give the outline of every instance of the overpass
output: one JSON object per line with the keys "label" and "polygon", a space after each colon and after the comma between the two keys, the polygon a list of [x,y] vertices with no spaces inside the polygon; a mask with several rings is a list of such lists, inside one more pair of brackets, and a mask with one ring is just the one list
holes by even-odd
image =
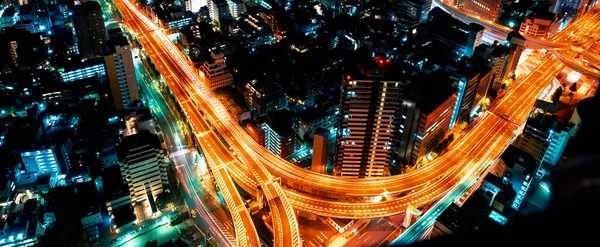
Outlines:
{"label": "overpass", "polygon": [[[273,154],[252,140],[238,124],[224,111],[222,106],[184,61],[179,52],[163,33],[159,31],[150,35],[161,56],[152,59],[172,61],[158,68],[161,72],[178,71],[176,75],[167,78],[170,87],[180,87],[182,92],[177,93],[180,104],[190,102],[197,108],[187,112],[198,112],[212,129],[207,129],[200,120],[190,120],[194,127],[200,126],[206,135],[214,135],[210,142],[199,142],[203,149],[223,144],[218,141],[222,136],[228,148],[219,148],[218,158],[235,156],[230,164],[225,160],[223,166],[231,176],[241,187],[257,194],[263,193],[271,208],[275,220],[282,223],[275,223],[276,241],[287,242],[284,246],[293,246],[298,242],[297,227],[291,207],[319,215],[342,218],[372,218],[392,215],[403,212],[409,204],[419,207],[444,196],[465,176],[465,172],[485,161],[497,159],[505,147],[510,144],[519,127],[511,123],[524,123],[535,100],[552,79],[552,73],[562,69],[562,63],[553,57],[549,57],[532,73],[524,78],[497,103],[496,109],[504,114],[509,121],[492,114],[487,114],[480,123],[453,144],[450,150],[427,166],[410,173],[390,177],[376,178],[355,178],[335,177],[317,173],[297,167]],[[153,23],[146,23],[136,19],[130,22],[139,22],[152,27]],[[179,81],[172,77],[185,78]],[[279,184],[274,178],[279,178]],[[381,201],[383,195],[386,199]]]}
{"label": "overpass", "polygon": [[[544,38],[539,39],[527,36],[523,46],[528,49],[566,50],[569,49],[582,54],[591,63],[585,64],[575,61],[575,59],[567,56],[561,51],[552,51],[563,62],[574,70],[591,78],[600,78],[600,70],[593,68],[588,64],[596,65],[600,65],[600,60],[597,55],[593,55],[586,50],[581,50],[576,42],[566,40],[559,42],[555,39],[548,40]],[[492,22],[493,21],[483,19],[477,15],[465,12],[461,9],[446,3],[442,0],[433,0],[433,4],[451,15],[455,18],[467,24],[476,23],[485,27],[484,36],[488,41],[497,41],[502,42],[507,39],[508,35],[514,29]],[[583,17],[578,22],[587,22],[590,20],[581,20]],[[589,12],[597,11],[596,7]],[[569,38],[573,35],[569,32]]]}
{"label": "overpass", "polygon": [[[137,38],[143,46],[149,53],[151,58],[156,65],[161,74],[165,79],[174,95],[188,122],[190,122],[197,142],[208,142],[209,139],[214,143],[218,143],[218,137],[212,133],[206,123],[199,114],[190,100],[181,97],[187,94],[181,85],[185,84],[184,77],[185,73],[179,65],[179,61],[173,58],[173,47],[165,47],[166,44],[172,44],[162,32],[158,31],[158,27],[145,16],[132,4],[127,0],[119,0],[114,2],[127,21],[127,25],[138,34]],[[225,167],[234,163],[234,160],[222,160],[229,157],[225,155],[221,156],[217,154],[224,153],[222,145],[208,146],[200,145],[210,168],[215,182],[220,189],[233,219],[236,241],[236,246],[260,246],[260,241],[251,216],[246,207],[244,201],[237,191],[235,186]]]}

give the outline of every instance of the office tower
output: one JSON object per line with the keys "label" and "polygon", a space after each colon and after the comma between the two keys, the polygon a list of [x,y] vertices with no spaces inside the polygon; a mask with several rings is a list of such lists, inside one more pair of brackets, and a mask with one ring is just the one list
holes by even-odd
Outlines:
{"label": "office tower", "polygon": [[131,47],[125,37],[121,35],[112,35],[107,53],[104,57],[105,65],[113,102],[116,110],[121,110],[140,100],[137,84],[137,81]]}
{"label": "office tower", "polygon": [[[336,144],[335,175],[353,177],[372,177],[385,176],[389,174],[388,168],[391,160],[391,148],[393,136],[397,129],[397,118],[398,108],[403,91],[401,82],[392,80],[386,76],[387,70],[383,67],[367,66],[349,70],[343,79],[343,86],[340,107],[340,124]],[[383,64],[390,60],[378,60]]]}
{"label": "office tower", "polygon": [[476,47],[480,45],[482,43],[482,39],[485,28],[481,25],[474,23],[472,23],[468,25],[469,29],[469,30],[465,47],[464,55],[468,57],[471,57]]}
{"label": "office tower", "polygon": [[420,23],[426,22],[428,14],[432,7],[432,0],[408,0],[406,1],[393,1],[392,3],[397,5],[399,21],[400,25],[407,29],[413,28]]}
{"label": "office tower", "polygon": [[190,11],[194,13],[195,13],[199,11],[201,7],[203,7],[207,5],[207,0],[184,0],[184,6],[186,11]]}
{"label": "office tower", "polygon": [[487,62],[488,67],[492,69],[493,76],[491,88],[497,90],[500,86],[504,77],[507,68],[508,56],[510,51],[509,47],[502,45],[496,45],[491,52],[490,56],[488,57]]}
{"label": "office tower", "polygon": [[506,80],[509,77],[515,74],[515,71],[518,65],[519,60],[524,49],[525,38],[516,32],[510,32],[507,38],[509,49],[510,49],[507,60],[505,73],[504,74],[504,78],[502,78],[502,81]]}
{"label": "office tower", "polygon": [[484,31],[484,26],[474,23],[466,24],[435,6],[429,13],[427,18],[427,22],[421,24],[417,26],[417,35],[424,35],[450,47],[455,54],[471,57],[474,52],[475,48],[481,44]]}
{"label": "office tower", "polygon": [[419,163],[421,159],[433,151],[438,144],[443,139],[450,128],[455,105],[460,103],[457,100],[458,89],[453,86],[451,81],[445,73],[439,76],[427,75],[420,76],[412,79],[412,83],[407,86],[407,91],[400,108],[397,136],[394,143],[394,158],[396,162],[405,165],[411,166]]}
{"label": "office tower", "polygon": [[484,67],[472,67],[468,64],[458,68],[458,70],[453,72],[452,79],[455,79],[455,86],[458,90],[457,101],[449,127],[452,128],[457,121],[464,121],[468,120],[473,116],[477,106],[481,104],[487,93],[487,89],[489,88],[492,77],[491,69]]}
{"label": "office tower", "polygon": [[497,22],[502,6],[502,0],[465,0],[463,3],[463,8],[466,12],[474,14],[485,20],[489,20],[493,22]]}
{"label": "office tower", "polygon": [[208,7],[210,16],[212,21],[220,22],[225,19],[229,19],[231,17],[229,7],[227,1],[228,0],[208,0]]}
{"label": "office tower", "polygon": [[318,173],[325,174],[326,172],[328,153],[329,139],[328,141],[329,131],[325,131],[314,134],[313,139],[313,148],[312,161],[311,170]]}
{"label": "office tower", "polygon": [[10,47],[10,51],[11,59],[15,67],[19,67],[18,60],[18,45],[17,41],[10,41],[9,43]]}
{"label": "office tower", "polygon": [[163,192],[164,188],[168,184],[166,168],[165,155],[158,136],[146,131],[143,131],[136,134],[124,137],[120,143],[116,146],[118,160],[122,175],[127,182],[132,203],[150,200],[150,205],[154,205],[154,201],[157,195]]}
{"label": "office tower", "polygon": [[516,197],[513,201],[511,207],[518,210],[525,197],[529,190],[529,188],[539,166],[539,163],[529,153],[522,150],[515,146],[511,145],[502,153],[501,158],[506,167],[502,178],[509,181],[515,191],[517,192]]}
{"label": "office tower", "polygon": [[573,134],[575,130],[575,123],[561,123],[556,115],[547,115],[544,113],[536,113],[533,117],[529,118],[522,133],[515,141],[513,145],[530,154],[535,158],[538,163],[546,163],[554,165],[559,161],[569,139]]}
{"label": "office tower", "polygon": [[201,65],[200,70],[200,74],[201,78],[206,78],[212,91],[222,87],[231,86],[233,83],[233,77],[227,67],[224,60],[224,56],[221,52],[215,51],[210,51],[210,57],[206,57],[206,61]]}
{"label": "office tower", "polygon": [[244,13],[248,10],[246,10],[246,6],[242,0],[227,0],[229,8],[230,14],[230,16],[234,19],[236,19],[240,17],[240,14]]}
{"label": "office tower", "polygon": [[95,1],[89,1],[74,8],[74,17],[75,29],[77,36],[80,54],[85,58],[88,58],[96,56],[101,56],[103,53],[103,47],[107,39],[106,30],[104,24],[102,10],[100,4]]}

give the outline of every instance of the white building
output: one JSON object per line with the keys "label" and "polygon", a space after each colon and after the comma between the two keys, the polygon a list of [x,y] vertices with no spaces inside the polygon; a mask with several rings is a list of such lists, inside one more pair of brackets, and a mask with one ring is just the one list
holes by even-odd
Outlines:
{"label": "white building", "polygon": [[241,13],[243,13],[247,11],[246,7],[243,1],[241,0],[227,0],[227,4],[229,5],[230,16],[234,19],[235,19],[239,18]]}
{"label": "white building", "polygon": [[106,67],[106,71],[113,100],[116,109],[121,110],[131,105],[135,102],[140,100],[137,84],[137,81],[131,47],[123,36],[118,36],[120,37],[111,38],[111,42],[114,44],[114,51],[104,57]]}
{"label": "white building", "polygon": [[154,200],[158,194],[162,193],[168,183],[166,168],[165,155],[158,136],[145,131],[125,137],[117,146],[117,155],[119,159],[119,164],[122,176],[128,185],[132,203],[145,201],[150,199]]}
{"label": "white building", "polygon": [[211,51],[211,56],[204,62],[200,68],[200,76],[207,79],[209,83],[211,90],[215,90],[222,87],[231,86],[233,83],[233,77],[226,65],[224,59],[224,55],[220,52]]}
{"label": "white building", "polygon": [[543,161],[550,164],[554,166],[560,159],[569,139],[573,135],[575,128],[575,123],[563,124],[557,123],[554,128],[549,131],[549,135],[547,139],[548,146],[543,157]]}
{"label": "white building", "polygon": [[230,12],[229,6],[227,0],[207,0],[208,4],[209,14],[212,21],[216,21],[220,23],[223,19],[227,19],[231,17]]}

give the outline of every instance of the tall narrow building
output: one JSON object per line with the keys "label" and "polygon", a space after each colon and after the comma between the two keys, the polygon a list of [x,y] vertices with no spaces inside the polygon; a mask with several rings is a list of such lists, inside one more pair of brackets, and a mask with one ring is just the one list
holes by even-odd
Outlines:
{"label": "tall narrow building", "polygon": [[75,28],[80,54],[85,58],[100,56],[103,54],[103,47],[107,40],[106,29],[104,25],[102,10],[100,4],[95,1],[88,1],[81,5],[74,7],[74,20]]}
{"label": "tall narrow building", "polygon": [[[117,155],[122,176],[128,185],[132,203],[148,200],[151,205],[155,205],[155,199],[158,194],[162,193],[164,189],[168,184],[167,174],[166,170],[167,166],[166,162],[164,161],[165,155],[158,136],[147,131],[143,131],[136,134],[124,137],[117,147]],[[153,213],[156,210],[153,206]]]}
{"label": "tall narrow building", "polygon": [[335,175],[351,177],[379,177],[388,175],[392,152],[391,148],[394,134],[397,129],[397,115],[403,91],[402,82],[390,80],[392,72],[385,70],[385,64],[389,63],[389,59],[376,58],[378,66],[359,66],[346,74],[343,81],[340,110],[340,124],[336,144]]}
{"label": "tall narrow building", "polygon": [[121,34],[113,34],[111,37],[110,44],[104,57],[106,70],[113,101],[116,110],[121,110],[140,100],[138,89],[132,51],[127,39]]}

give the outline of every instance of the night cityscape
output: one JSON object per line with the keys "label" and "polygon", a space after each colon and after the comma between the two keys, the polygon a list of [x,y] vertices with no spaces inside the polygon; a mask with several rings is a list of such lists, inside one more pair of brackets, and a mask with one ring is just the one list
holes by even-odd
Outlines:
{"label": "night cityscape", "polygon": [[600,96],[596,96],[600,74],[600,5],[597,0],[2,0],[0,12],[0,246],[81,247],[259,247],[468,246],[593,245],[600,220]]}

